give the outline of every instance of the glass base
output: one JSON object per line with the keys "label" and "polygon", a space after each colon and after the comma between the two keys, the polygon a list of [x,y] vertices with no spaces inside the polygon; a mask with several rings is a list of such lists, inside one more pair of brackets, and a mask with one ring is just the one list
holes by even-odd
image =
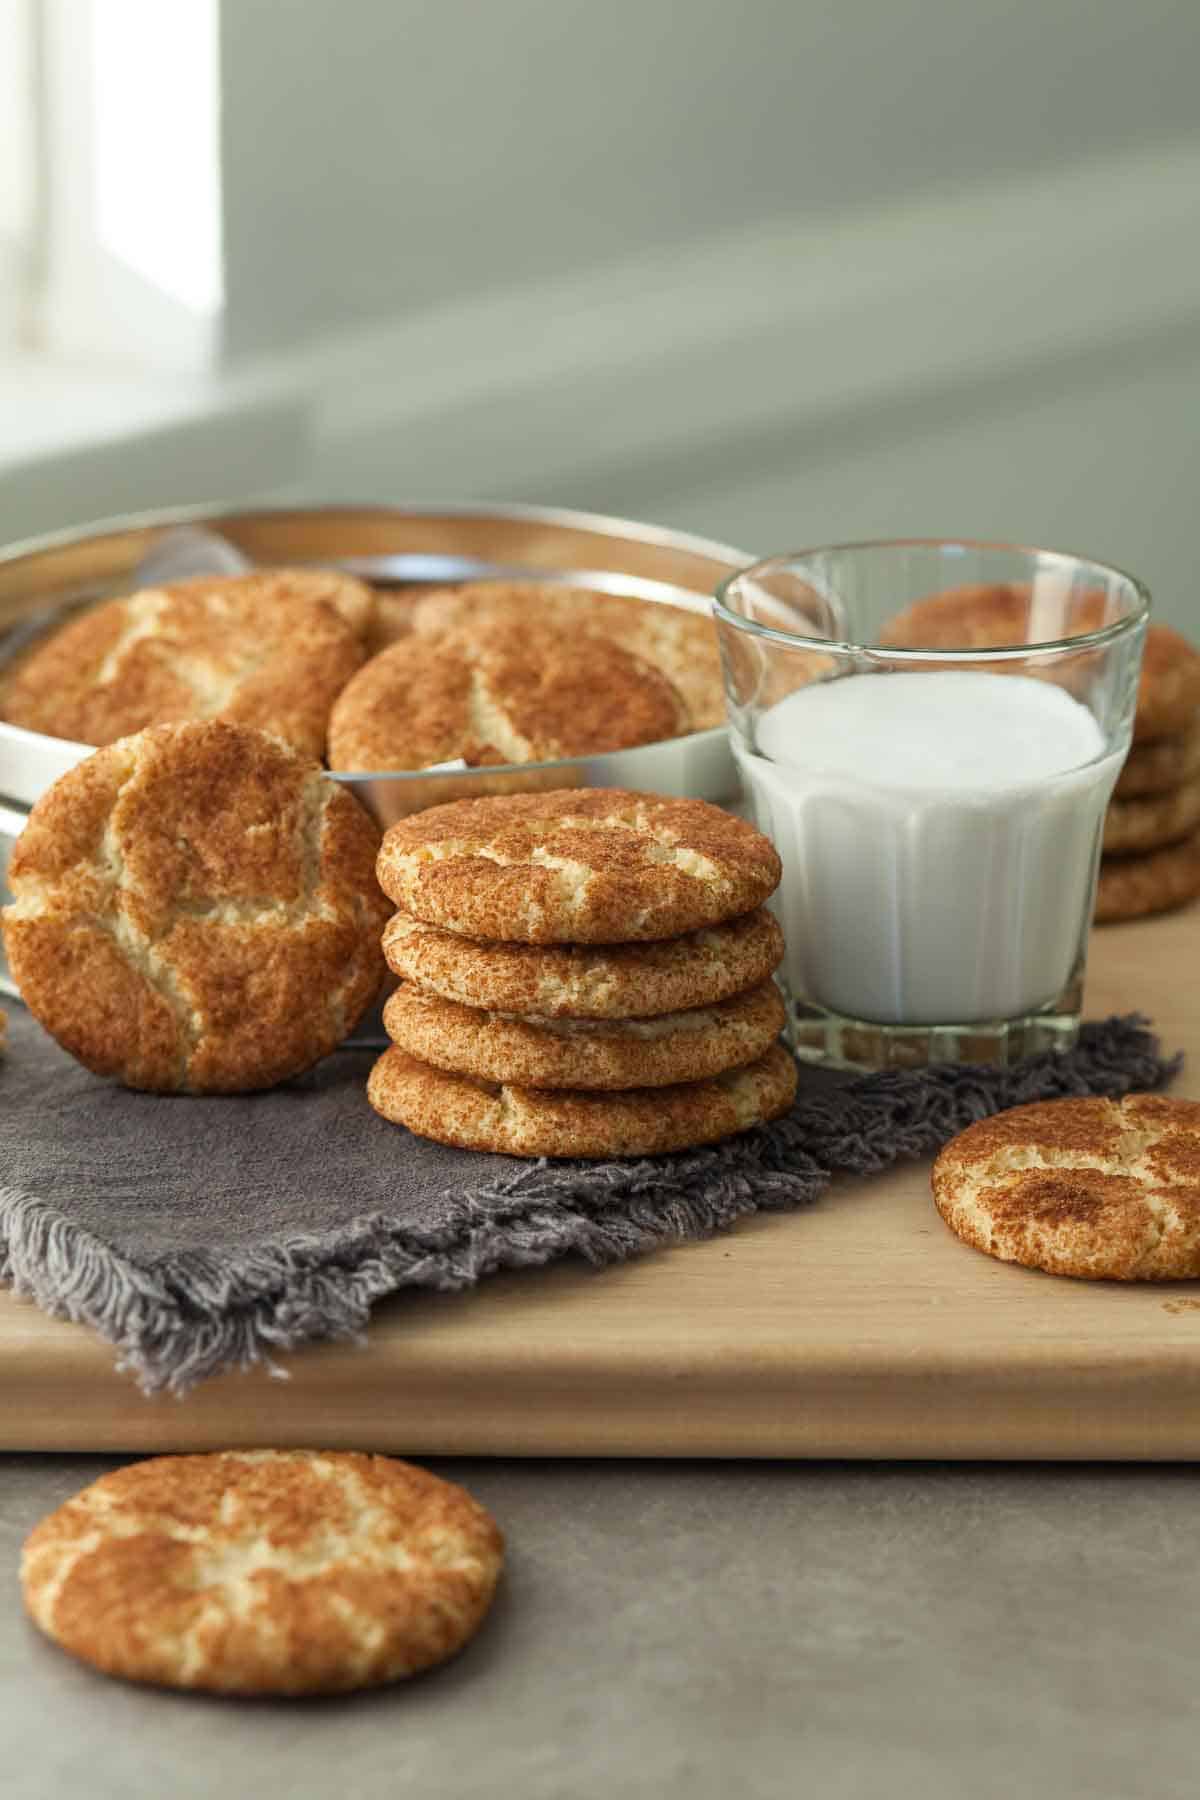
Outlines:
{"label": "glass base", "polygon": [[798,1060],[827,1067],[863,1071],[919,1068],[935,1064],[981,1064],[1006,1067],[1047,1051],[1065,1051],[1074,1047],[1079,1036],[1081,996],[1077,987],[1046,1009],[1014,1019],[941,1025],[898,1025],[854,1019],[835,1014],[806,1001],[788,1004],[789,1017],[785,1035]]}

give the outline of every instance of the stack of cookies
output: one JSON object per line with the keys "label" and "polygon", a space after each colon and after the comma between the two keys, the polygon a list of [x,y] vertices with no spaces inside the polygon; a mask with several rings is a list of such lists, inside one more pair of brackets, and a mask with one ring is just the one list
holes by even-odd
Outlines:
{"label": "stack of cookies", "polygon": [[385,836],[376,869],[382,889],[401,909],[384,932],[384,956],[403,983],[386,1004],[384,1022],[393,1043],[372,1069],[367,1092],[376,1112],[420,1135],[465,1148],[534,1157],[642,1156],[710,1143],[783,1114],[796,1092],[794,1060],[776,1041],[785,1016],[772,976],[784,949],[778,924],[761,906],[780,881],[780,862],[770,842],[750,825],[702,801],[602,789],[477,798],[434,807],[392,826]]}
{"label": "stack of cookies", "polygon": [[1097,922],[1129,919],[1178,907],[1200,894],[1200,652],[1169,626],[1153,625],[1146,638],[1132,749],[1120,775],[1106,819],[1096,912]]}

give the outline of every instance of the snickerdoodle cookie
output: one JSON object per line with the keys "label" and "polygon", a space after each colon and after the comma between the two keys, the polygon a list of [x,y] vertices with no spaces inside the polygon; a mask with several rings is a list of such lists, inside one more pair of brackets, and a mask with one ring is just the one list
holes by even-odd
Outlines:
{"label": "snickerdoodle cookie", "polygon": [[703,1079],[755,1061],[769,1048],[783,1027],[786,1012],[777,986],[770,979],[749,991],[709,1006],[647,1018],[608,1020],[549,1019],[478,1010],[404,984],[384,1006],[383,1023],[393,1042],[413,1057],[445,1070],[492,1081],[547,1088],[616,1089],[655,1087]]}
{"label": "snickerdoodle cookie", "polygon": [[616,789],[574,789],[538,795],[491,796],[439,805],[397,823],[384,836],[377,873],[384,891],[412,917],[470,937],[538,943],[616,943],[673,937],[738,916],[762,902],[779,883],[781,862],[770,841],[749,824],[699,799],[673,799]]}
{"label": "snickerdoodle cookie", "polygon": [[1106,853],[1152,850],[1177,842],[1191,834],[1200,823],[1200,778],[1166,793],[1131,799],[1114,799],[1109,806],[1104,823],[1103,848]]}
{"label": "snickerdoodle cookie", "polygon": [[[970,584],[916,601],[881,628],[880,643],[895,647],[975,650],[1049,641],[1094,632],[1109,622],[1107,596],[1095,589],[1062,598],[1050,587],[1045,608],[1040,608],[1038,595],[1025,583]],[[1136,708],[1134,738],[1137,743],[1154,741],[1185,729],[1200,705],[1200,654],[1181,633],[1163,624],[1151,624],[1146,631]]]}
{"label": "snickerdoodle cookie", "polygon": [[1059,1100],[1022,1106],[976,1123],[946,1145],[935,1161],[931,1178],[935,1202],[946,1223],[969,1244],[997,1258],[1052,1273],[1089,1279],[1146,1280],[1190,1279],[1200,1276],[1200,1103],[1144,1094],[1118,1101],[1096,1098]]}
{"label": "snickerdoodle cookie", "polygon": [[1196,715],[1189,724],[1175,734],[1132,747],[1114,789],[1117,799],[1136,798],[1167,793],[1200,776],[1200,715]]}
{"label": "snickerdoodle cookie", "polygon": [[611,1019],[654,1016],[713,1004],[760,984],[777,968],[783,956],[784,938],[775,917],[762,907],[740,917],[666,941],[604,945],[537,945],[477,941],[421,922],[398,912],[384,929],[384,956],[395,973],[434,993],[467,1006],[548,1017]]}
{"label": "snickerdoodle cookie", "polygon": [[152,725],[173,721],[220,718],[268,731],[314,757],[323,755],[329,712],[335,696],[360,666],[364,650],[344,612],[351,609],[344,577],[286,569],[236,577],[199,578],[105,602],[73,619],[26,656],[4,685],[3,716],[12,724],[84,744],[105,745]]}
{"label": "snickerdoodle cookie", "polygon": [[662,671],[682,697],[687,714],[678,729],[689,732],[724,724],[726,719],[719,643],[709,611],[549,583],[495,582],[468,583],[452,590],[436,590],[421,597],[411,608],[410,629],[434,635],[456,627],[472,632],[483,626],[506,624],[521,628],[541,624],[568,630],[577,643],[580,634],[606,639]]}
{"label": "snickerdoodle cookie", "polygon": [[686,715],[679,693],[657,668],[611,643],[535,622],[525,626],[481,623],[477,628],[406,639],[371,659],[345,687],[333,708],[329,728],[329,764],[342,771],[413,770],[460,759],[471,766],[527,763],[619,749],[675,736],[685,727]]}
{"label": "snickerdoodle cookie", "polygon": [[466,1148],[525,1157],[615,1157],[652,1155],[711,1143],[780,1116],[790,1106],[798,1084],[794,1059],[779,1045],[749,1065],[702,1081],[616,1092],[549,1090],[490,1082],[437,1069],[392,1046],[375,1063],[368,1081],[369,1102],[383,1117],[427,1138]]}
{"label": "snickerdoodle cookie", "polygon": [[341,1452],[259,1450],[157,1457],[104,1474],[36,1526],[24,1544],[20,1576],[31,1619],[53,1642],[107,1674],[139,1682],[228,1694],[298,1696],[344,1692],[408,1677],[450,1658],[476,1633],[490,1606],[503,1561],[504,1539],[490,1515],[461,1488],[393,1458]]}
{"label": "snickerdoodle cookie", "polygon": [[1170,910],[1183,905],[1200,895],[1200,831],[1180,842],[1159,850],[1139,855],[1107,856],[1102,859],[1098,883],[1095,917],[1097,924],[1133,919]]}
{"label": "snickerdoodle cookie", "polygon": [[197,1093],[265,1088],[305,1069],[337,1046],[372,1001],[384,970],[379,940],[389,909],[372,876],[379,831],[354,799],[316,765],[264,733],[220,721],[207,721],[157,727],[102,749],[61,777],[36,804],[14,849],[7,875],[15,900],[1,915],[10,969],[31,1012],[70,1053],[92,1070],[138,1088]]}

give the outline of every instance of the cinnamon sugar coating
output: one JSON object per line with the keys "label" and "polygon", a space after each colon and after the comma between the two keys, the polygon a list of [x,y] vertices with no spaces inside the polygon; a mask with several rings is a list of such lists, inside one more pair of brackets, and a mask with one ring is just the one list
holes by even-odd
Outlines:
{"label": "cinnamon sugar coating", "polygon": [[104,748],[60,778],[36,804],[13,852],[7,876],[15,901],[1,915],[7,955],[22,996],[42,1025],[85,1066],[135,1087],[161,1091],[226,1092],[270,1086],[310,1066],[335,1047],[368,1007],[384,973],[379,937],[389,909],[373,878],[379,831],[354,799],[315,765],[261,732],[211,721],[158,727]]}
{"label": "cinnamon sugar coating", "polygon": [[945,1146],[933,1165],[932,1184],[935,1202],[947,1225],[968,1243],[998,1258],[1059,1275],[1124,1281],[1189,1279],[1200,1276],[1200,1103],[1141,1093],[1118,1101],[1096,1098],[1059,1100],[1019,1107],[974,1124]]}
{"label": "cinnamon sugar coating", "polygon": [[503,1538],[489,1514],[462,1489],[398,1459],[354,1453],[262,1450],[160,1457],[122,1467],[100,1478],[37,1525],[25,1543],[20,1570],[26,1609],[48,1638],[105,1673],[139,1682],[244,1695],[326,1695],[389,1682],[423,1671],[457,1652],[478,1629],[491,1603],[503,1559]]}

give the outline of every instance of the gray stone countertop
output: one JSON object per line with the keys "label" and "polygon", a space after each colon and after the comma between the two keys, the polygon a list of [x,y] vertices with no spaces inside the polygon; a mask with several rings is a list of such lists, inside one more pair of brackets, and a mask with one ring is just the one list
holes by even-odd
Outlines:
{"label": "gray stone countertop", "polygon": [[8,1598],[0,1614],[0,1794],[7,1800],[284,1796],[361,1800],[378,1795],[585,1800],[644,1795],[708,1800],[810,1795],[826,1800],[1018,1800],[1172,1800],[1196,1795],[1200,1632],[1196,1472],[1181,1467],[442,1461],[430,1465],[466,1485],[496,1513],[510,1540],[507,1576],[485,1629],[457,1661],[415,1682],[357,1698],[315,1703],[231,1702],[140,1689],[96,1676],[43,1641],[22,1615],[15,1575],[20,1542],[35,1520],[115,1462],[98,1457],[0,1457],[0,1544]]}

